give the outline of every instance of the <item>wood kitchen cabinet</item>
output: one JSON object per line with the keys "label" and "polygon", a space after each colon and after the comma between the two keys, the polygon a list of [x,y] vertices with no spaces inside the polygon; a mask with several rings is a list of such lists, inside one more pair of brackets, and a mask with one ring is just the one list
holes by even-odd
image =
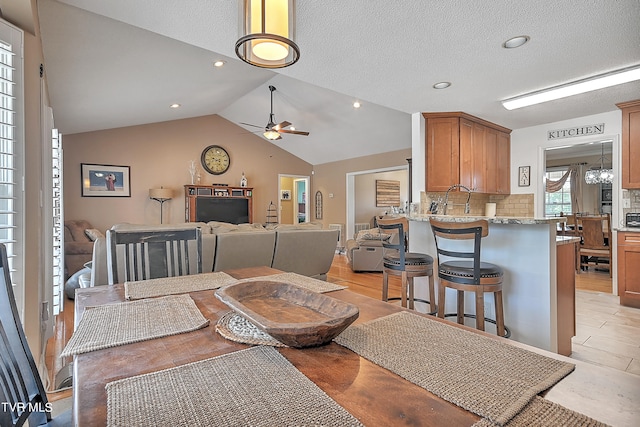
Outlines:
{"label": "wood kitchen cabinet", "polygon": [[640,100],[616,104],[622,111],[622,188],[629,189],[640,189]]}
{"label": "wood kitchen cabinet", "polygon": [[510,194],[510,134],[511,130],[464,113],[455,112],[453,113],[422,113],[426,120],[426,191],[437,192],[446,191],[451,185],[461,184],[476,192],[490,194]]}
{"label": "wood kitchen cabinet", "polygon": [[618,245],[617,249],[618,267],[618,293],[620,297],[620,304],[622,305],[640,308],[640,232],[618,232]]}

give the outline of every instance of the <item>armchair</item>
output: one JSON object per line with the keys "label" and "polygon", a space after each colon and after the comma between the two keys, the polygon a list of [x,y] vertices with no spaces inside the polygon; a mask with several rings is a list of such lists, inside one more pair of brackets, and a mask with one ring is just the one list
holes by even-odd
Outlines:
{"label": "armchair", "polygon": [[84,267],[84,264],[91,260],[93,251],[93,241],[86,235],[85,231],[89,229],[93,229],[92,225],[87,220],[66,220],[64,224],[64,243],[65,265],[65,280]]}

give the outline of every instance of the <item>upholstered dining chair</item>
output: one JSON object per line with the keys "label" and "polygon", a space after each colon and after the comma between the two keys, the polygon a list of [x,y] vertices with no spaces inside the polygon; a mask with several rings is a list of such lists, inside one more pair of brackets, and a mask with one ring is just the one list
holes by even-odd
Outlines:
{"label": "upholstered dining chair", "polygon": [[[388,275],[401,276],[401,303],[403,307],[407,307],[407,295],[408,297],[408,307],[413,310],[415,301],[419,301],[429,305],[430,314],[435,314],[437,310],[435,299],[435,292],[433,271],[434,259],[430,255],[408,251],[408,221],[405,217],[389,218],[377,218],[377,225],[381,232],[385,231],[398,234],[397,243],[391,243],[394,239],[383,240],[382,245],[384,249],[383,256],[383,277],[382,300],[388,302]],[[414,298],[414,277],[428,277],[429,295],[429,300],[418,299]]]}
{"label": "upholstered dining chair", "polygon": [[196,227],[187,229],[171,229],[140,231],[129,230],[125,231],[107,230],[107,237],[107,260],[109,276],[109,284],[158,278],[202,273],[202,238],[201,229]]}
{"label": "upholstered dining chair", "polygon": [[43,385],[25,335],[15,302],[10,275],[6,246],[0,243],[0,311],[0,355],[2,359],[2,368],[0,372],[0,426],[22,426],[28,421],[30,426],[71,426],[71,409],[56,418],[52,418],[51,405],[48,401]]}

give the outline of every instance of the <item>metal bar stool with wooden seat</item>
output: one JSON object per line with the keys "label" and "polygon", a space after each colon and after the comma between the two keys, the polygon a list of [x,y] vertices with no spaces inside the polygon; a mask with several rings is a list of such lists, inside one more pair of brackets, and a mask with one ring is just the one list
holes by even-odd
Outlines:
{"label": "metal bar stool with wooden seat", "polygon": [[[488,222],[484,220],[463,223],[445,222],[431,219],[430,223],[434,236],[437,252],[439,285],[438,296],[438,317],[456,316],[458,324],[464,324],[464,317],[476,318],[476,329],[485,331],[485,321],[496,324],[498,336],[510,337],[510,332],[504,324],[503,303],[502,295],[503,269],[497,265],[480,261],[481,245],[481,238],[488,236]],[[445,314],[445,300],[446,288],[451,288],[457,290],[457,313]],[[486,319],[484,315],[484,292],[494,292],[496,319]],[[464,313],[464,291],[475,293],[476,315]],[[442,239],[453,240],[473,240],[473,251],[468,251],[470,244],[445,244]],[[443,257],[448,258],[443,263]]]}
{"label": "metal bar stool with wooden seat", "polygon": [[[436,314],[437,308],[435,301],[435,291],[433,271],[434,259],[430,255],[406,251],[408,247],[406,239],[408,228],[408,221],[405,217],[377,219],[377,223],[380,230],[388,230],[398,234],[398,244],[390,243],[391,239],[382,242],[385,249],[383,256],[383,279],[382,300],[386,301],[399,298],[388,298],[388,275],[401,276],[401,299],[403,307],[407,307],[407,290],[408,292],[408,305],[410,309],[414,309],[414,302],[417,301],[429,304],[430,314]],[[428,277],[429,282],[429,301],[422,299],[415,299],[414,294],[414,277]]]}

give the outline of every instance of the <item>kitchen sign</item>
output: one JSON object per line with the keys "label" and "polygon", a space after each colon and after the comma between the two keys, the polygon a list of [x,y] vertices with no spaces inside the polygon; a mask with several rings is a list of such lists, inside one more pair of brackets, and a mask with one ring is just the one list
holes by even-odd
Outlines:
{"label": "kitchen sign", "polygon": [[548,140],[552,140],[575,137],[593,135],[599,134],[603,134],[605,125],[604,123],[599,123],[601,124],[597,124],[575,127],[565,129],[548,131]]}

